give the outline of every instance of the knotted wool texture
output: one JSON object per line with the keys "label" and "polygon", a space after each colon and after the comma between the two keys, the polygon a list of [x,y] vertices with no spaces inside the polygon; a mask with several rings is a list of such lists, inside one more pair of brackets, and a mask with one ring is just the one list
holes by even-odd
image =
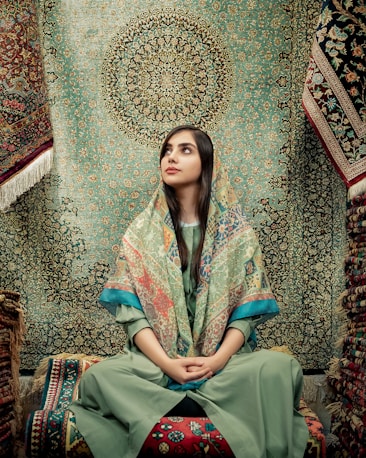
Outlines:
{"label": "knotted wool texture", "polygon": [[365,50],[364,45],[366,41],[366,12],[363,0],[351,1],[324,0],[322,6],[321,13],[312,48],[312,52],[308,69],[303,96],[303,105],[307,116],[322,142],[325,149],[333,164],[348,188],[366,177],[366,109],[365,94],[366,86]]}
{"label": "knotted wool texture", "polygon": [[26,191],[41,179],[50,169],[52,165],[52,135],[49,110],[43,68],[41,46],[39,35],[35,0],[26,0],[15,4],[10,0],[6,0],[1,3],[0,16],[0,168],[0,210],[4,210],[16,200],[22,193]]}

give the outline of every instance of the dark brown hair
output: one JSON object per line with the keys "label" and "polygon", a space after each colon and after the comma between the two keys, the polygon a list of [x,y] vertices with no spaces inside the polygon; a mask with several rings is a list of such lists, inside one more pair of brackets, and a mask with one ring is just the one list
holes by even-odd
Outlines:
{"label": "dark brown hair", "polygon": [[[160,153],[160,163],[165,154],[166,146],[172,136],[179,132],[187,130],[191,132],[197,145],[201,161],[202,172],[199,181],[200,189],[198,201],[198,214],[201,231],[200,241],[192,262],[192,271],[197,285],[199,281],[199,273],[201,257],[207,223],[211,191],[211,186],[214,158],[213,145],[209,136],[204,132],[198,128],[192,125],[182,125],[171,130],[166,137],[163,143]],[[188,250],[183,238],[180,219],[180,208],[179,203],[176,197],[174,188],[164,183],[164,189],[168,206],[172,219],[176,235],[179,252],[183,271],[187,270],[188,262]]]}

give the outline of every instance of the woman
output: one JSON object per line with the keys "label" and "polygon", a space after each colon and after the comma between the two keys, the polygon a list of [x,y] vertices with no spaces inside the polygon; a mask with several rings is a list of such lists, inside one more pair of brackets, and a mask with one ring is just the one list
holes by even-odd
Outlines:
{"label": "woman", "polygon": [[78,427],[96,458],[136,457],[152,427],[166,414],[207,415],[229,443],[235,456],[255,458],[266,457],[303,457],[309,432],[303,417],[296,411],[302,390],[302,371],[296,360],[285,354],[264,350],[256,351],[255,327],[278,313],[278,307],[267,280],[257,239],[245,217],[223,170],[214,161],[212,141],[204,132],[192,126],[180,126],[170,131],[162,146],[160,160],[162,182],[149,205],[130,226],[123,238],[115,271],[103,290],[100,300],[116,317],[117,322],[124,324],[128,337],[124,353],[96,364],[86,372],[80,384],[79,399],[70,408],[75,414]]}

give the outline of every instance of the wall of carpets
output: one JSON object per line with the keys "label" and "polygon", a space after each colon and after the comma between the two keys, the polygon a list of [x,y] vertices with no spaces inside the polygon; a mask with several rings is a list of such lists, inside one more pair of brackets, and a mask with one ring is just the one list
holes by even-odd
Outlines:
{"label": "wall of carpets", "polygon": [[346,189],[324,153],[301,108],[301,99],[312,40],[320,7],[319,1],[220,1],[202,0],[166,1],[81,0],[77,2],[39,0],[39,18],[54,137],[55,158],[52,172],[0,216],[1,232],[0,272],[2,287],[19,291],[24,305],[27,330],[22,356],[22,368],[32,370],[43,356],[63,352],[81,352],[103,356],[117,353],[123,346],[125,336],[97,299],[116,255],[121,234],[131,219],[144,208],[157,184],[159,143],[170,128],[184,122],[199,124],[211,134],[220,158],[228,165],[230,178],[260,238],[272,286],[282,311],[281,315],[259,329],[259,344],[264,347],[288,344],[306,369],[326,368],[334,352],[333,345],[338,336],[335,309],[339,295],[344,287],[343,268]]}

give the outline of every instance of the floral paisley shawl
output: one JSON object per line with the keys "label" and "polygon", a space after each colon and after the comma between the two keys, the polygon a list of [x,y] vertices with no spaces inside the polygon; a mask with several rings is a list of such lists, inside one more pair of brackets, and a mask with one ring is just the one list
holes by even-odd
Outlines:
{"label": "floral paisley shawl", "polygon": [[255,233],[248,223],[237,200],[224,169],[216,167],[213,176],[212,189],[207,227],[201,261],[200,274],[201,279],[197,289],[195,322],[192,331],[189,322],[183,284],[180,258],[173,225],[161,183],[147,207],[131,224],[123,237],[114,272],[106,284],[99,301],[113,314],[119,304],[135,307],[143,311],[148,321],[165,351],[171,356],[179,355],[212,355],[222,340],[227,325],[233,320],[255,316],[264,321],[278,313],[278,306],[271,291],[263,265],[262,255]]}

